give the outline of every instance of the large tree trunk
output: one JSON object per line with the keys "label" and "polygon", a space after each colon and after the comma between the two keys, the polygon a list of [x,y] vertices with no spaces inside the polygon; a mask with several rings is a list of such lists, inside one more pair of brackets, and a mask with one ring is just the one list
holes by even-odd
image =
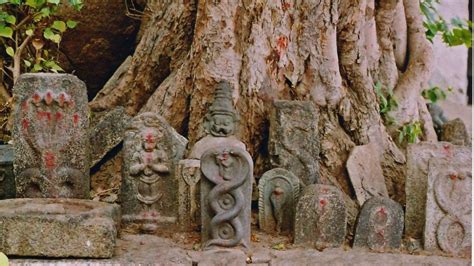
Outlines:
{"label": "large tree trunk", "polygon": [[[312,100],[319,109],[319,135],[321,142],[321,182],[336,185],[353,198],[345,167],[347,157],[354,146],[375,142],[383,159],[384,174],[390,195],[399,202],[404,202],[404,171],[405,157],[392,138],[401,125],[416,121],[423,122],[425,140],[435,140],[432,123],[420,94],[430,75],[431,48],[424,35],[418,0],[187,0],[179,1],[149,0],[142,24],[141,38],[127,72],[123,74],[116,87],[108,94],[100,94],[91,103],[91,109],[98,111],[121,105],[132,115],[145,111],[155,111],[162,115],[182,134],[189,139],[191,145],[203,136],[202,119],[213,96],[214,85],[221,80],[228,80],[234,87],[234,102],[241,116],[240,137],[246,144],[256,163],[254,175],[258,176],[268,169],[267,139],[269,113],[274,99]],[[387,128],[383,123],[373,86],[378,81],[388,88],[393,88],[400,107],[390,114],[399,122]]]}

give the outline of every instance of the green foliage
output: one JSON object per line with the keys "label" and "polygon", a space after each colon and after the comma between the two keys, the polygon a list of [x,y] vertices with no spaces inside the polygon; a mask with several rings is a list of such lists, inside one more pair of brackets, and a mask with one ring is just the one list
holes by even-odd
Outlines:
{"label": "green foliage", "polygon": [[[64,70],[58,64],[51,52],[54,47],[58,47],[61,41],[64,32],[77,26],[77,22],[71,20],[63,21],[58,18],[57,14],[60,7],[67,4],[71,6],[77,11],[81,9],[83,5],[83,0],[0,0],[0,41],[4,48],[2,55],[0,48],[0,56],[3,60],[4,65],[8,70],[16,69],[20,69],[24,72],[56,72]],[[20,62],[21,66],[14,66],[15,62]],[[13,73],[13,78],[21,73]],[[18,57],[23,60],[13,60]]]}
{"label": "green foliage", "polygon": [[397,109],[398,107],[398,103],[395,97],[394,97],[392,89],[385,89],[384,91],[383,85],[379,82],[378,82],[374,85],[374,89],[377,96],[378,97],[379,105],[380,112],[382,116],[386,123],[391,124],[395,122],[393,118],[388,113]]}
{"label": "green foliage", "polygon": [[[447,96],[445,91],[440,88],[437,86],[433,86],[428,89],[423,90],[422,92],[422,96],[427,100],[432,103],[435,103],[441,100],[445,100]],[[449,87],[447,91],[451,91],[453,89]]]}
{"label": "green foliage", "polygon": [[398,142],[401,144],[405,141],[409,143],[415,143],[418,138],[423,132],[421,125],[422,124],[418,121],[410,123],[404,125],[398,130],[399,134]]}
{"label": "green foliage", "polygon": [[472,46],[473,37],[472,32],[472,21],[464,21],[456,17],[452,19],[449,23],[438,13],[435,5],[440,3],[440,0],[420,0],[420,4],[421,10],[425,17],[424,25],[426,29],[426,35],[428,40],[432,42],[436,35],[441,34],[443,42],[449,46],[453,46],[464,45],[469,48]]}

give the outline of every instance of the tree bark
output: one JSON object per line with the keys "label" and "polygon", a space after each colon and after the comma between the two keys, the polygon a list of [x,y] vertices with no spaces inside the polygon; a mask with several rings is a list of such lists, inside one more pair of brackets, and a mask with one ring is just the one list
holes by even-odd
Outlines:
{"label": "tree bark", "polygon": [[[397,135],[397,129],[404,124],[419,121],[424,125],[424,139],[433,140],[433,128],[423,99],[419,96],[429,77],[432,60],[431,48],[425,38],[418,0],[228,0],[192,0],[174,1],[150,0],[142,24],[142,36],[128,69],[121,77],[115,88],[91,102],[91,108],[96,111],[123,105],[131,115],[146,111],[154,111],[165,117],[177,131],[189,139],[190,147],[203,136],[202,121],[208,105],[212,101],[214,85],[224,79],[233,85],[233,101],[242,118],[239,130],[240,137],[246,144],[255,162],[255,175],[259,176],[268,169],[267,139],[270,109],[273,99],[312,100],[320,112],[319,135],[321,142],[321,179],[323,183],[336,185],[350,197],[354,198],[344,165],[353,146],[375,142],[383,159],[384,175],[390,195],[399,202],[404,202],[404,154],[391,137]],[[377,97],[373,88],[375,82],[381,82],[385,87],[393,89],[401,107],[390,114],[397,119],[398,124],[386,126],[381,116]]]}

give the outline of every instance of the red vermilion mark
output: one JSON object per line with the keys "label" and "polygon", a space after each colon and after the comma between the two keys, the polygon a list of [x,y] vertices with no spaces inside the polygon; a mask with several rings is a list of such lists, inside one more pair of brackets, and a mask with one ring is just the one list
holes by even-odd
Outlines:
{"label": "red vermilion mark", "polygon": [[282,7],[283,11],[286,11],[292,7],[292,4],[284,1],[282,3]]}
{"label": "red vermilion mark", "polygon": [[74,127],[75,125],[76,127],[79,121],[79,116],[76,112],[73,116]]}
{"label": "red vermilion mark", "polygon": [[385,217],[387,214],[385,208],[384,209],[383,207],[379,209],[378,214],[380,216]]}
{"label": "red vermilion mark", "polygon": [[449,177],[451,180],[455,180],[459,177],[458,176],[454,174],[450,174]]}
{"label": "red vermilion mark", "polygon": [[26,130],[29,128],[29,121],[25,118],[23,119],[22,120],[22,127],[25,131]]}
{"label": "red vermilion mark", "polygon": [[450,157],[452,156],[452,152],[450,146],[448,144],[444,144],[446,145],[443,145],[443,150],[446,155]]}
{"label": "red vermilion mark", "polygon": [[35,92],[37,93],[34,93],[32,97],[33,101],[35,104],[39,104],[41,100],[41,95],[40,97],[39,93]]}
{"label": "red vermilion mark", "polygon": [[146,142],[149,143],[153,143],[154,141],[154,137],[152,133],[147,133],[145,137]]}
{"label": "red vermilion mark", "polygon": [[47,105],[50,105],[53,101],[53,95],[51,91],[47,91],[45,97],[45,101]]}
{"label": "red vermilion mark", "polygon": [[61,107],[63,106],[66,100],[66,97],[64,93],[63,92],[59,94],[58,98],[58,102]]}
{"label": "red vermilion mark", "polygon": [[148,153],[145,155],[145,162],[148,164],[152,162],[152,154]]}
{"label": "red vermilion mark", "polygon": [[52,116],[51,112],[45,112],[45,115],[49,123],[50,122],[52,121]]}
{"label": "red vermilion mark", "polygon": [[283,52],[288,46],[288,38],[285,36],[280,36],[277,40],[277,48],[278,46],[277,53],[280,58]]}
{"label": "red vermilion mark", "polygon": [[145,219],[148,215],[148,213],[147,212],[143,212],[143,217],[145,217]]}
{"label": "red vermilion mark", "polygon": [[72,100],[70,100],[68,101],[68,105],[70,108],[74,108],[75,104],[76,103]]}
{"label": "red vermilion mark", "polygon": [[151,215],[153,217],[157,217],[158,213],[157,215],[157,212],[153,211]]}
{"label": "red vermilion mark", "polygon": [[62,113],[60,112],[56,112],[55,117],[56,121],[60,121],[63,117]]}
{"label": "red vermilion mark", "polygon": [[21,107],[22,111],[24,112],[28,111],[28,100],[27,102],[26,100],[22,102]]}
{"label": "red vermilion mark", "polygon": [[50,170],[51,170],[56,166],[55,159],[55,155],[51,152],[46,152],[44,156],[44,160],[46,167]]}
{"label": "red vermilion mark", "polygon": [[320,199],[319,204],[320,202],[321,207],[324,207],[327,203],[328,202],[324,199]]}

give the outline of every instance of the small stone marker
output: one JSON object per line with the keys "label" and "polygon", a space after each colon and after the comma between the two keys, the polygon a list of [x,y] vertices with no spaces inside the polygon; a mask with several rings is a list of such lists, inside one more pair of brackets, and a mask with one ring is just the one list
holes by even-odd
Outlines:
{"label": "small stone marker", "polygon": [[428,185],[424,239],[424,246],[426,250],[432,251],[441,250],[452,255],[466,256],[470,256],[472,235],[471,229],[472,199],[472,171],[470,162],[460,162],[434,158],[429,161]]}
{"label": "small stone marker", "polygon": [[269,150],[272,166],[287,169],[298,177],[304,185],[314,184],[319,182],[319,163],[318,165],[319,156],[318,119],[317,112],[312,102],[306,101],[274,101],[270,121],[269,146]]}
{"label": "small stone marker", "polygon": [[275,168],[263,174],[259,181],[259,225],[262,230],[268,233],[279,232],[293,232],[296,206],[300,191],[299,179],[289,171],[281,168]]}
{"label": "small stone marker", "polygon": [[332,247],[340,247],[343,243],[346,233],[346,209],[341,191],[333,186],[314,184],[306,187],[301,198],[299,200],[296,211],[295,228],[295,244],[301,245],[305,244],[309,244],[320,250]]}
{"label": "small stone marker", "polygon": [[201,159],[201,169],[203,176],[201,183],[201,197],[202,237],[203,249],[210,249],[218,247],[236,247],[241,246],[246,249],[250,249],[250,235],[251,203],[253,172],[253,162],[249,153],[237,147],[227,146],[223,146],[210,149],[204,153]]}
{"label": "small stone marker", "polygon": [[380,157],[374,144],[366,144],[368,145],[357,146],[352,150],[348,159],[346,167],[348,171],[359,205],[362,206],[367,199],[376,196],[388,197],[388,193],[385,182],[380,162]]}
{"label": "small stone marker", "polygon": [[356,230],[354,238],[354,247],[368,248],[372,250],[383,251],[387,249],[398,249],[400,248],[404,222],[402,205],[386,197],[378,197],[378,196],[367,200],[362,207],[358,217]]}
{"label": "small stone marker", "polygon": [[85,84],[73,75],[65,74],[43,74],[22,74],[14,87],[15,103],[14,112],[15,118],[13,132],[13,139],[15,150],[14,170],[16,178],[17,197],[46,197],[89,198],[90,184],[89,170],[90,166],[89,153],[89,140],[88,131],[89,123],[87,101],[87,92]]}
{"label": "small stone marker", "polygon": [[471,162],[471,149],[463,146],[457,146],[447,142],[430,143],[428,142],[420,142],[422,143],[408,145],[407,150],[407,175],[405,187],[406,195],[405,232],[405,236],[411,237],[417,239],[423,239],[423,231],[425,224],[425,216],[427,197],[428,164],[430,159],[435,158],[444,158],[452,162]]}
{"label": "small stone marker", "polygon": [[15,184],[15,180],[13,172],[13,167],[14,151],[12,145],[0,145],[0,200],[5,199],[11,198],[15,198],[16,192]]}
{"label": "small stone marker", "polygon": [[182,157],[186,145],[170,125],[159,115],[152,113],[143,113],[132,119],[129,126],[126,130],[124,140],[124,164],[122,170],[122,184],[120,196],[124,223],[141,223],[141,231],[148,233],[154,233],[159,226],[169,226],[175,224],[178,218],[178,183],[175,177],[175,166]]}
{"label": "small stone marker", "polygon": [[200,210],[201,212],[200,203],[200,183],[201,177],[200,164],[200,160],[192,159],[180,160],[176,172],[177,174],[179,190],[178,194],[179,206],[179,223],[184,228],[188,228],[200,224]]}
{"label": "small stone marker", "polygon": [[117,237],[117,226],[120,220],[120,209],[118,205],[87,200],[73,199],[10,199],[0,201],[0,250],[7,255],[16,256],[41,257],[58,257],[109,258],[113,256]]}
{"label": "small stone marker", "polygon": [[440,138],[441,141],[449,142],[455,145],[466,146],[471,146],[471,137],[464,123],[460,118],[456,118],[445,123],[442,127],[442,132]]}

